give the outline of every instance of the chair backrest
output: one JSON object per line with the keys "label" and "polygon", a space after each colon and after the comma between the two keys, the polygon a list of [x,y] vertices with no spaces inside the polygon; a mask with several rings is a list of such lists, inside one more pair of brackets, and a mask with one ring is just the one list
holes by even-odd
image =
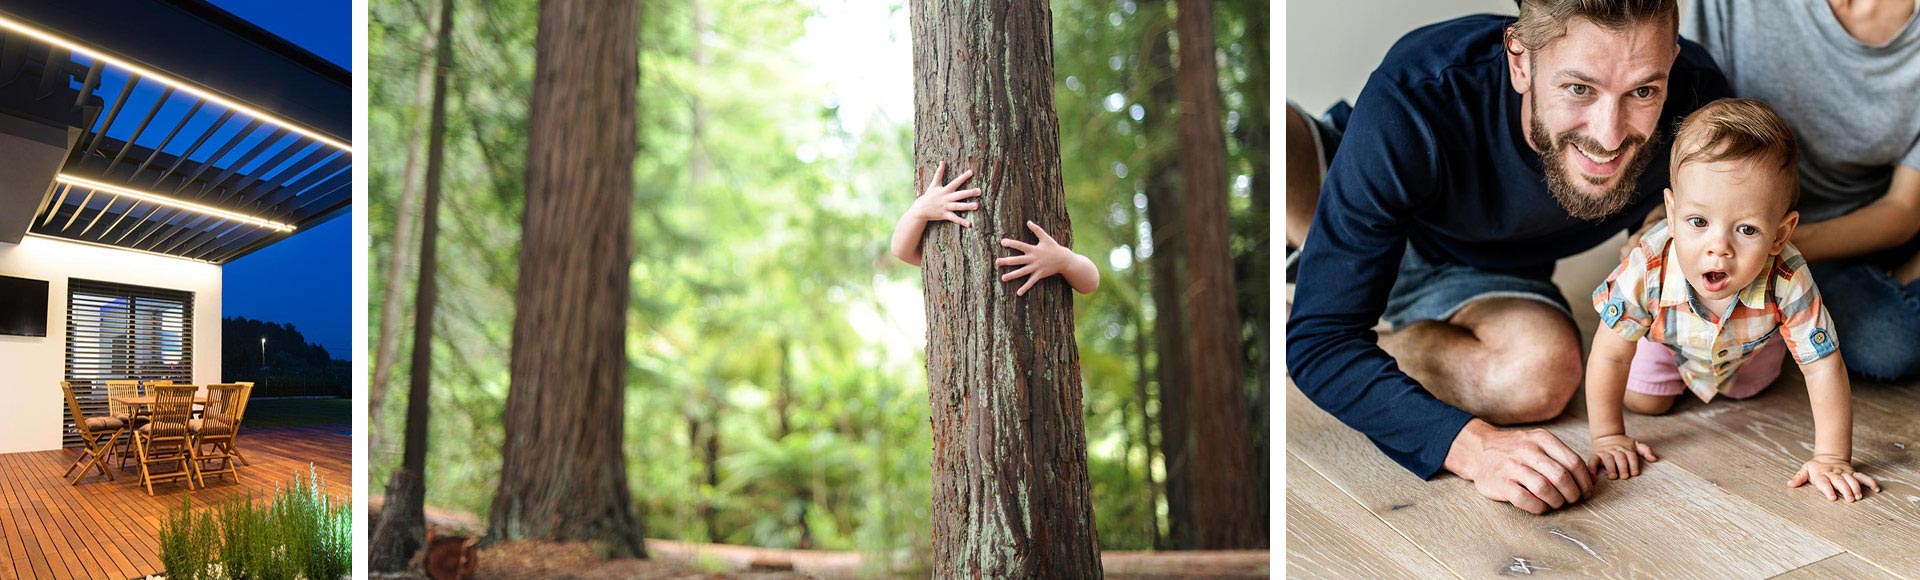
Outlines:
{"label": "chair backrest", "polygon": [[91,438],[92,434],[76,396],[73,384],[63,380],[60,385],[65,397],[67,406],[70,412],[75,427],[82,436]]}
{"label": "chair backrest", "polygon": [[115,399],[138,395],[138,387],[139,381],[131,380],[109,380],[105,382],[109,396],[109,413],[114,416],[130,416],[132,411],[131,406],[120,402]]}
{"label": "chair backrest", "polygon": [[207,388],[207,402],[203,416],[208,422],[217,422],[231,426],[237,422],[242,398],[247,387],[240,384],[209,384]]}
{"label": "chair backrest", "polygon": [[193,401],[198,387],[191,385],[179,386],[154,386],[152,390],[156,401],[152,408],[152,421],[155,426],[153,430],[158,437],[162,431],[170,430],[162,426],[176,426],[183,435],[190,414]]}
{"label": "chair backrest", "polygon": [[162,386],[170,386],[174,385],[174,381],[170,380],[153,380],[149,381],[142,381],[143,394],[152,395],[151,387]]}
{"label": "chair backrest", "polygon": [[242,390],[237,411],[235,415],[235,425],[236,431],[241,421],[244,421],[245,415],[247,408],[250,403],[251,391],[256,383],[252,382],[237,382],[236,384],[242,386]]}

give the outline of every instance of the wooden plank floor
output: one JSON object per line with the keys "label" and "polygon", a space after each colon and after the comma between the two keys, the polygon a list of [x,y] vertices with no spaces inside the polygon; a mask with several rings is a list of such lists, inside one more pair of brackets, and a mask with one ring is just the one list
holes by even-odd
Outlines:
{"label": "wooden plank floor", "polygon": [[95,470],[72,486],[59,475],[80,453],[74,449],[0,455],[0,555],[0,580],[55,579],[96,579],[123,580],[160,572],[157,531],[168,510],[181,507],[183,499],[198,509],[250,493],[258,497],[270,496],[278,484],[290,483],[296,474],[308,474],[309,462],[326,482],[328,493],[344,500],[351,492],[351,439],[346,426],[256,428],[240,432],[239,447],[252,464],[241,467],[237,485],[231,477],[208,478],[206,488],[189,491],[184,483],[156,484],[152,497],[140,486],[137,468],[113,469],[115,479],[109,482]]}
{"label": "wooden plank floor", "polygon": [[[1830,503],[1810,486],[1789,490],[1784,484],[1812,452],[1813,428],[1804,380],[1790,363],[1774,386],[1746,401],[1715,400],[1711,405],[1684,399],[1664,417],[1627,416],[1628,432],[1652,446],[1661,459],[1630,481],[1600,481],[1594,494],[1582,503],[1539,517],[1481,498],[1467,481],[1446,473],[1424,483],[1386,458],[1364,438],[1315,406],[1289,381],[1286,402],[1288,576],[1305,578],[1554,576],[1682,578],[1920,578],[1920,382],[1890,386],[1854,378],[1854,452],[1856,465],[1876,477],[1884,490],[1854,504]],[[1564,261],[1556,278],[1562,288],[1592,288],[1609,271],[1618,244],[1608,243],[1599,251]],[[1582,391],[1566,414],[1541,426],[1584,454],[1590,449]],[[1578,292],[1567,292],[1585,342],[1599,323]]]}

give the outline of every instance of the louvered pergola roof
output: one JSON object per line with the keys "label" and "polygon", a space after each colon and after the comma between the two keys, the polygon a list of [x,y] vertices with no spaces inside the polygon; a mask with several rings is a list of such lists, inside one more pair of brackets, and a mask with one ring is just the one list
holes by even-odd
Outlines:
{"label": "louvered pergola roof", "polygon": [[12,188],[43,187],[26,234],[224,264],[346,212],[351,207],[351,75],[342,69],[201,0],[0,0],[0,135],[24,151],[48,151],[45,171],[17,170]]}

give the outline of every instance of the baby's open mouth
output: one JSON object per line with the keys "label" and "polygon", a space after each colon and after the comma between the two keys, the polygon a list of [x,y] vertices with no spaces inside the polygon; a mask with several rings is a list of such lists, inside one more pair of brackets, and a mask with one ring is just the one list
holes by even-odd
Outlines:
{"label": "baby's open mouth", "polygon": [[1710,293],[1716,293],[1724,289],[1727,285],[1729,275],[1725,271],[1717,270],[1706,271],[1701,277],[1706,286],[1705,290]]}

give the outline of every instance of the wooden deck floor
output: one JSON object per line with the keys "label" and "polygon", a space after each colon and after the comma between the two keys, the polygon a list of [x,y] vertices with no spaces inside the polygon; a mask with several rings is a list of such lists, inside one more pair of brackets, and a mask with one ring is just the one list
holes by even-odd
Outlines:
{"label": "wooden deck floor", "polygon": [[269,496],[277,483],[290,482],[296,473],[305,474],[311,461],[332,495],[344,498],[351,492],[351,438],[345,426],[250,429],[242,431],[240,447],[252,464],[241,467],[238,485],[230,478],[208,479],[206,488],[189,491],[184,483],[157,484],[151,498],[138,483],[137,471],[114,470],[115,480],[108,481],[95,472],[71,486],[59,475],[78,454],[77,450],[0,454],[0,542],[0,580],[29,579],[100,579],[123,580],[159,572],[157,529],[170,508],[177,508],[186,497],[197,510],[246,493]]}
{"label": "wooden deck floor", "polygon": [[[1788,490],[1784,484],[1811,452],[1813,433],[1804,384],[1795,373],[1747,402],[1690,403],[1663,417],[1628,416],[1628,431],[1653,447],[1662,459],[1629,481],[1598,481],[1596,493],[1583,503],[1540,517],[1480,498],[1468,481],[1447,474],[1423,483],[1380,454],[1364,437],[1338,423],[1289,385],[1287,408],[1287,565],[1289,577],[1349,578],[1367,577],[1470,578],[1505,576],[1812,578],[1831,571],[1858,578],[1916,578],[1920,570],[1920,406],[1920,386],[1856,385],[1855,464],[1878,479],[1884,490],[1853,504],[1831,504],[1810,486]],[[1583,454],[1590,448],[1583,408],[1543,426]]]}
{"label": "wooden deck floor", "polygon": [[[1315,406],[1289,381],[1286,397],[1287,576],[1313,578],[1468,578],[1528,576],[1631,578],[1920,578],[1920,384],[1886,385],[1853,379],[1855,465],[1878,479],[1884,491],[1852,504],[1830,503],[1811,486],[1788,490],[1784,484],[1812,453],[1813,428],[1805,384],[1791,363],[1776,383],[1748,401],[1716,400],[1708,405],[1684,398],[1661,418],[1627,414],[1628,432],[1651,446],[1662,460],[1629,481],[1598,481],[1596,492],[1582,503],[1539,517],[1481,498],[1467,481],[1446,473],[1423,483],[1385,457],[1364,438]],[[1592,288],[1618,258],[1599,252],[1561,264],[1561,288]],[[1568,412],[1543,426],[1583,455],[1590,449],[1582,391]],[[1585,341],[1599,323],[1591,309],[1573,309]],[[1583,298],[1567,292],[1577,307]]]}

